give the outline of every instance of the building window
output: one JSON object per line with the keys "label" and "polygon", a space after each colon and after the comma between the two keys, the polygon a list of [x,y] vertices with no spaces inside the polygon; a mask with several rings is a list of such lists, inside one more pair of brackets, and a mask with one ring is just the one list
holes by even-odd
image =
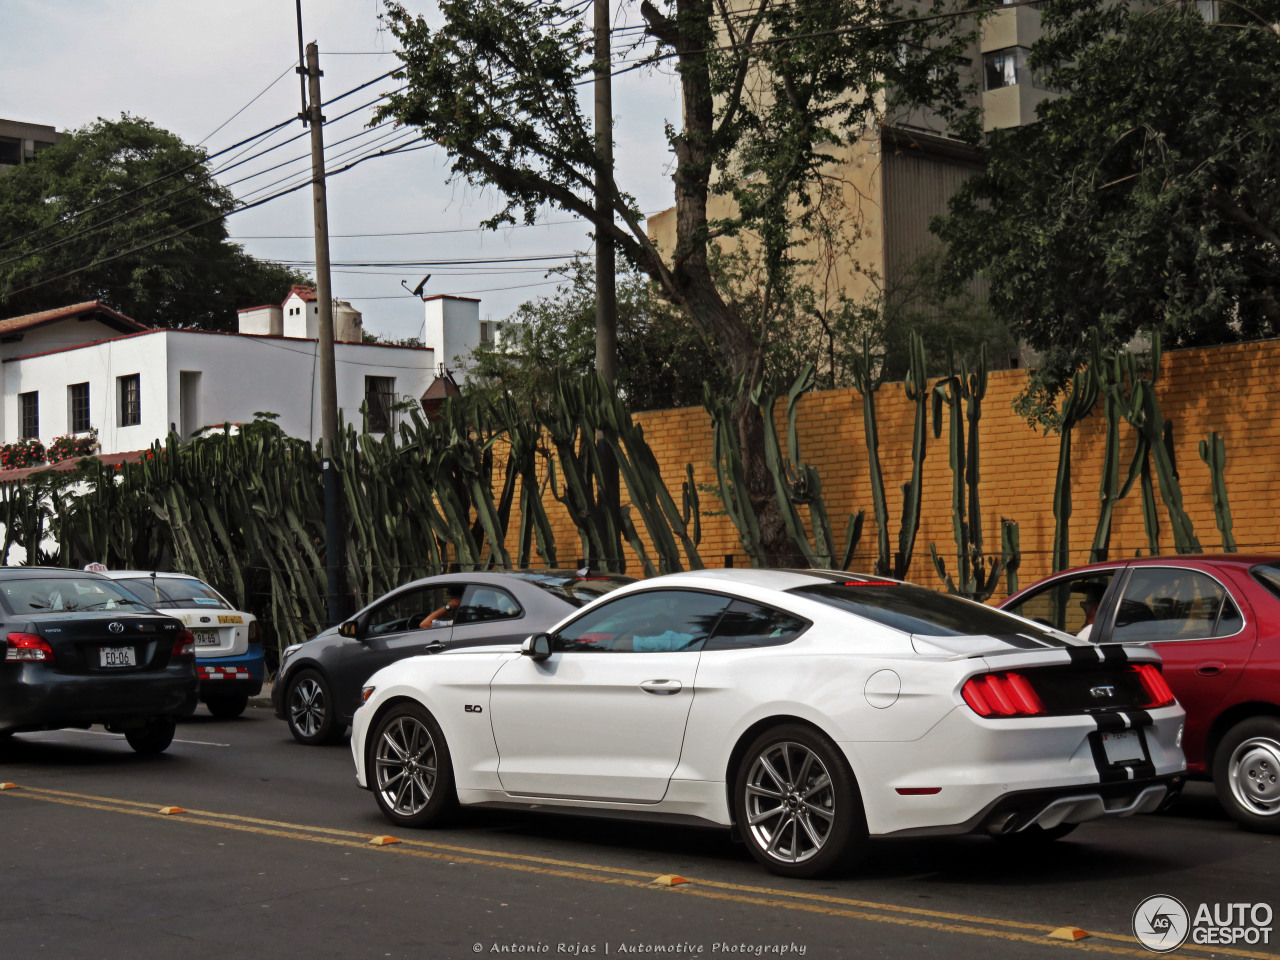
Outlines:
{"label": "building window", "polygon": [[90,416],[90,404],[89,383],[85,382],[69,385],[68,390],[69,432],[74,434],[87,432],[91,429]]}
{"label": "building window", "polygon": [[38,391],[19,394],[20,409],[21,438],[38,438],[39,434],[38,399]]}
{"label": "building window", "polygon": [[366,432],[387,433],[392,425],[392,408],[395,398],[395,378],[365,376]]}
{"label": "building window", "polygon": [[988,91],[1019,84],[1019,71],[1025,67],[1028,53],[1027,48],[1014,46],[983,54],[984,90]]}
{"label": "building window", "polygon": [[117,378],[119,393],[119,426],[125,426],[137,425],[141,423],[140,383],[140,373]]}
{"label": "building window", "polygon": [[492,343],[496,341],[498,323],[491,321],[482,321],[480,325],[480,340],[484,343]]}

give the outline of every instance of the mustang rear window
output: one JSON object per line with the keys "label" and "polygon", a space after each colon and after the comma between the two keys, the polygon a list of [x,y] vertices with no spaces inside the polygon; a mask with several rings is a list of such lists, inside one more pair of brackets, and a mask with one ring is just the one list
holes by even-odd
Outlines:
{"label": "mustang rear window", "polygon": [[1007,640],[1011,645],[1021,647],[1041,645],[1064,646],[1066,641],[1053,633],[989,607],[926,588],[904,584],[857,583],[851,580],[849,584],[834,583],[794,588],[788,592],[806,597],[901,631],[921,636],[949,637],[958,636],[989,636]]}

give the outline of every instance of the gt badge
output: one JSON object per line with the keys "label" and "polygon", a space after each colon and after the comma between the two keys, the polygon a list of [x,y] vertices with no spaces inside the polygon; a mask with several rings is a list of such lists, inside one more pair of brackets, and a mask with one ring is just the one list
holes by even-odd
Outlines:
{"label": "gt badge", "polygon": [[482,713],[483,709],[481,705],[466,704],[464,707],[465,712],[472,713]]}

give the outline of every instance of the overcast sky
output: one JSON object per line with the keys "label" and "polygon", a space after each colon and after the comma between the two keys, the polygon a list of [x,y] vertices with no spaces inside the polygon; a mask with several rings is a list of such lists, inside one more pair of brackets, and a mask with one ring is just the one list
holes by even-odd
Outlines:
{"label": "overcast sky", "polygon": [[[296,114],[300,108],[294,0],[0,0],[0,117],[70,129],[127,112],[147,119],[216,152]],[[591,247],[586,227],[561,211],[548,211],[545,226],[490,232],[475,229],[497,202],[461,184],[447,185],[444,152],[434,147],[402,155],[372,159],[329,181],[331,260],[354,262],[416,261],[568,255]],[[335,268],[333,292],[363,311],[367,330],[400,337],[420,334],[423,307],[400,287],[403,278],[411,288],[429,271],[428,293],[479,297],[482,317],[503,320],[520,302],[555,291],[544,275],[551,261],[501,266],[383,269]],[[679,102],[670,79],[646,70],[627,73],[614,81],[618,179],[648,214],[672,205],[672,192],[663,122],[679,119]],[[397,66],[392,35],[380,29],[381,0],[303,0],[304,40],[318,42],[323,69],[322,96],[327,100]],[[229,233],[259,258],[305,261],[314,260],[310,190],[305,189],[229,218]],[[273,191],[298,181],[309,168],[305,136],[262,159],[219,176],[243,200],[283,177]],[[393,138],[374,144],[390,127],[338,145],[339,140],[361,133],[373,107],[325,127],[330,167],[400,141]],[[393,80],[385,80],[326,109],[329,119],[394,88]],[[241,183],[231,181],[295,157],[298,162]],[[303,131],[297,122],[259,145],[269,147]],[[615,24],[639,22],[634,7],[619,9],[615,0]],[[406,6],[431,16],[435,3],[410,0]]]}

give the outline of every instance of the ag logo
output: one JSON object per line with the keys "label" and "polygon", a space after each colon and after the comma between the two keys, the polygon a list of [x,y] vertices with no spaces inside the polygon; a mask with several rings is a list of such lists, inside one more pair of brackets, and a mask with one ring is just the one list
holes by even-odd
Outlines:
{"label": "ag logo", "polygon": [[1184,905],[1176,898],[1166,895],[1155,895],[1144,900],[1139,904],[1132,918],[1133,933],[1143,947],[1151,951],[1159,953],[1167,953],[1182,945],[1188,937],[1190,917]]}
{"label": "ag logo", "polygon": [[464,711],[470,713],[482,713],[483,709],[481,705],[466,704],[464,707]]}

